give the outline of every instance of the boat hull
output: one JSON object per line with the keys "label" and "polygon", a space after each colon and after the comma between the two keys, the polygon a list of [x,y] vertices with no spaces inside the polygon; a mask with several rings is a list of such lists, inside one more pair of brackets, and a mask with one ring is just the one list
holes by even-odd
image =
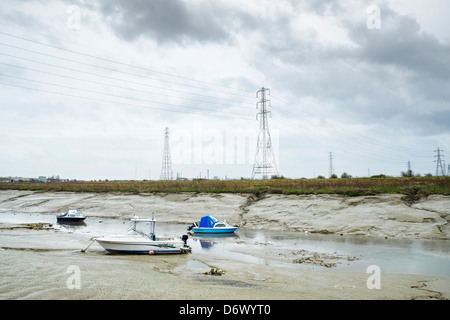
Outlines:
{"label": "boat hull", "polygon": [[77,209],[69,209],[68,211],[61,213],[56,216],[57,220],[57,222],[80,222],[85,220],[86,216],[82,212]]}
{"label": "boat hull", "polygon": [[64,217],[60,218],[58,216],[57,221],[60,222],[80,222],[84,221],[86,217],[79,217],[81,218],[75,217],[68,218]]}
{"label": "boat hull", "polygon": [[217,234],[234,233],[237,229],[237,227],[216,228],[196,227],[195,227],[191,230],[195,233],[198,234]]}
{"label": "boat hull", "polygon": [[95,240],[107,251],[111,253],[121,253],[144,254],[157,254],[184,253],[189,251],[188,247],[185,246],[183,241],[175,239],[161,240],[151,240],[146,238],[124,237],[102,237]]}

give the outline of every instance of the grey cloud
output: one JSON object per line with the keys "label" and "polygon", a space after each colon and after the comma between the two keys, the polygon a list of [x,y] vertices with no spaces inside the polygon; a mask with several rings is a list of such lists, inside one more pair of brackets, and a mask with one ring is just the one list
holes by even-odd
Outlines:
{"label": "grey cloud", "polygon": [[400,15],[396,13],[387,7],[381,7],[381,29],[368,30],[365,25],[348,24],[349,35],[353,41],[357,44],[357,48],[353,53],[355,58],[360,59],[381,65],[389,65],[404,69],[427,76],[449,79],[450,75],[450,45],[445,43],[441,43],[437,38],[421,30],[420,24],[410,16]]}
{"label": "grey cloud", "polygon": [[446,110],[427,112],[427,108],[420,106],[416,106],[416,111],[410,112],[406,112],[400,115],[395,119],[395,123],[399,124],[400,122],[402,128],[407,129],[412,135],[425,136],[429,136],[438,135],[450,132],[449,126],[450,120],[450,112]]}
{"label": "grey cloud", "polygon": [[5,23],[13,25],[15,24],[19,25],[24,28],[44,30],[47,31],[51,28],[46,27],[43,21],[39,18],[34,15],[26,13],[22,10],[11,9],[6,11],[0,10],[0,20]]}
{"label": "grey cloud", "polygon": [[[350,46],[344,45],[325,46],[316,41],[314,32],[308,33],[309,38],[294,36],[289,29],[279,30],[279,36],[274,41],[261,44],[265,57],[265,64],[261,66],[266,74],[271,74],[276,85],[287,89],[298,97],[312,96],[328,105],[332,104],[334,108],[328,109],[324,116],[331,117],[338,117],[344,121],[368,123],[377,122],[392,125],[398,128],[412,126],[416,132],[434,133],[438,130],[448,130],[444,125],[437,125],[430,131],[430,123],[438,119],[434,116],[417,116],[424,104],[430,111],[449,110],[448,102],[449,94],[445,88],[450,87],[450,45],[440,41],[435,37],[422,31],[419,23],[410,16],[401,15],[386,7],[382,7],[382,24],[379,30],[367,29],[364,14],[360,20],[343,15],[337,22],[347,33],[354,45]],[[282,62],[282,66],[266,63],[275,58]]]}
{"label": "grey cloud", "polygon": [[309,0],[307,1],[303,1],[302,3],[307,9],[309,11],[313,12],[317,14],[335,14],[342,10],[340,1],[330,0],[326,1],[322,0]]}
{"label": "grey cloud", "polygon": [[448,90],[442,89],[450,86],[450,46],[431,35],[421,31],[420,24],[412,17],[398,14],[385,5],[381,7],[382,24],[380,30],[369,30],[366,25],[365,5],[361,5],[353,10],[361,11],[361,15],[348,14],[349,9],[331,2],[292,2],[293,11],[308,10],[323,16],[334,15],[337,26],[345,31],[353,45],[322,45],[314,26],[300,34],[290,24],[295,15],[287,10],[274,10],[265,20],[257,14],[225,3],[208,1],[191,3],[179,0],[131,1],[115,1],[101,2],[100,8],[112,29],[121,37],[129,41],[142,37],[152,38],[163,44],[171,43],[184,44],[194,42],[231,42],[237,32],[244,37],[251,32],[261,33],[260,42],[251,42],[253,57],[248,63],[266,74],[270,82],[298,97],[310,96],[322,101],[328,106],[326,117],[344,117],[348,121],[393,123],[401,118],[399,126],[408,125],[427,126],[430,119],[426,117],[418,117],[414,114],[420,107],[418,102],[426,97],[435,101],[432,107],[439,111],[449,98]]}
{"label": "grey cloud", "polygon": [[229,34],[227,30],[227,26],[223,24],[220,10],[216,10],[213,4],[204,3],[204,5],[194,3],[190,3],[179,0],[155,0],[149,1],[143,0],[123,1],[118,0],[114,1],[101,1],[100,8],[104,14],[106,20],[117,35],[128,41],[132,41],[140,37],[147,37],[156,39],[160,43],[179,43],[202,42],[222,42],[229,40]]}

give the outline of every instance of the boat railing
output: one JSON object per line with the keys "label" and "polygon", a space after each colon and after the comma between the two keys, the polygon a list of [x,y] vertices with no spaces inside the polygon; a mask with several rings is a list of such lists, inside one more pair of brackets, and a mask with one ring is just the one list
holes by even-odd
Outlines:
{"label": "boat railing", "polygon": [[131,229],[132,232],[136,234],[138,234],[144,237],[148,238],[152,240],[156,240],[155,234],[149,233],[147,233],[141,230],[135,229]]}
{"label": "boat railing", "polygon": [[[155,221],[152,217],[152,219],[139,218],[135,217],[130,220],[133,222],[131,227],[128,230],[128,232],[141,235],[142,236],[148,238],[155,241],[156,237],[155,235],[154,228]],[[139,222],[141,226],[144,221],[146,224],[150,223],[150,230],[149,232],[143,231],[145,230],[138,229],[137,225]]]}

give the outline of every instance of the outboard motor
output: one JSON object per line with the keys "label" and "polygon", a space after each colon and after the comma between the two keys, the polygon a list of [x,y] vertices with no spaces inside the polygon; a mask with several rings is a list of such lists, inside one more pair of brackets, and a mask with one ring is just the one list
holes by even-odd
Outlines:
{"label": "outboard motor", "polygon": [[188,235],[185,234],[181,236],[182,241],[183,239],[184,244],[182,248],[180,249],[184,252],[191,252],[192,248],[191,247],[187,245]]}
{"label": "outboard motor", "polygon": [[183,241],[185,246],[187,246],[188,235],[184,234],[184,236],[183,234],[181,238]]}
{"label": "outboard motor", "polygon": [[189,231],[191,231],[194,227],[198,227],[198,224],[195,222],[186,229]]}

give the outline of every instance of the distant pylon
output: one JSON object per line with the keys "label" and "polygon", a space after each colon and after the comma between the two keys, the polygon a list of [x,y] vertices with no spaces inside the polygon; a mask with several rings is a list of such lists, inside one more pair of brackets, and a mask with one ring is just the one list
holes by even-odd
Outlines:
{"label": "distant pylon", "polygon": [[165,130],[164,147],[164,149],[162,163],[162,167],[161,171],[160,180],[172,180],[173,178],[173,174],[171,164],[171,158],[169,144],[169,130],[166,126]]}
{"label": "distant pylon", "polygon": [[254,179],[257,175],[264,179],[268,179],[270,174],[272,177],[273,175],[278,176],[278,172],[277,168],[270,135],[267,115],[271,112],[266,110],[271,101],[266,99],[266,92],[271,90],[263,87],[255,93],[257,98],[260,93],[260,100],[257,102],[256,107],[259,111],[256,116],[257,120],[259,115],[260,125],[257,143],[257,147],[254,165],[253,164],[252,179]]}
{"label": "distant pylon", "polygon": [[441,155],[441,152],[445,151],[438,148],[439,149],[433,151],[438,153],[434,156],[434,157],[438,158],[433,162],[436,162],[437,163],[436,168],[435,176],[439,176],[440,175],[444,176],[445,174],[444,168],[442,163],[441,156],[443,157],[443,155]]}
{"label": "distant pylon", "polygon": [[409,160],[407,163],[407,170],[404,176],[411,177],[415,176],[414,175],[414,174],[412,170],[411,162]]}
{"label": "distant pylon", "polygon": [[332,152],[329,152],[329,177],[333,176],[334,173],[332,159],[333,161],[333,157]]}

